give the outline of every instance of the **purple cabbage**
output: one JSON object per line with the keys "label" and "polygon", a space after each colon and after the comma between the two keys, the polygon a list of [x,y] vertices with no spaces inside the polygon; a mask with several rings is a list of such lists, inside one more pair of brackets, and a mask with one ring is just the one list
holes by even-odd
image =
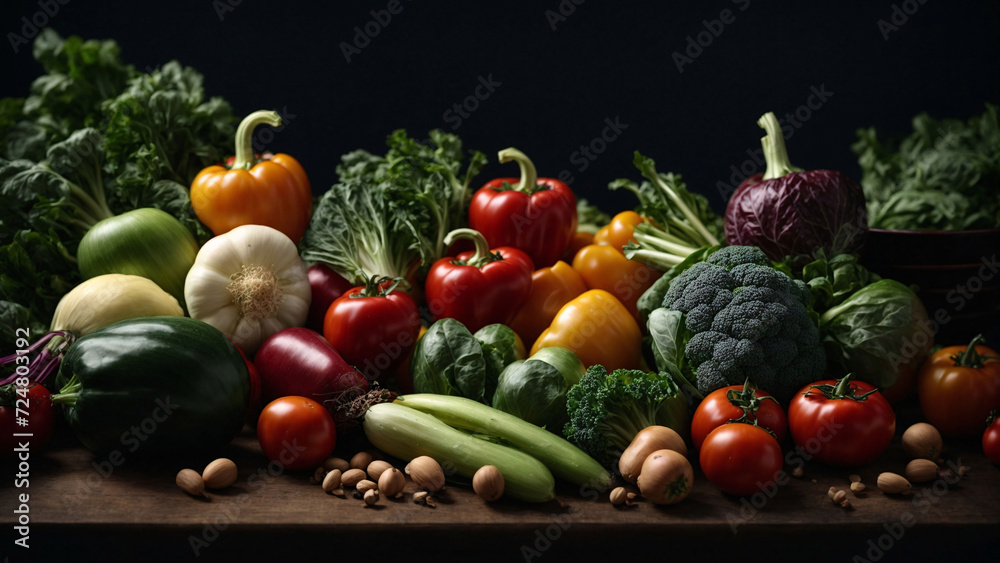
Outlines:
{"label": "purple cabbage", "polygon": [[790,256],[793,265],[800,267],[818,256],[820,250],[827,256],[861,253],[868,230],[865,197],[860,186],[844,174],[831,170],[802,170],[791,165],[777,119],[773,113],[766,113],[757,123],[768,132],[761,141],[768,166],[765,173],[747,178],[732,195],[727,206],[724,223],[726,242],[730,245],[748,245],[760,247],[772,261],[780,261]]}

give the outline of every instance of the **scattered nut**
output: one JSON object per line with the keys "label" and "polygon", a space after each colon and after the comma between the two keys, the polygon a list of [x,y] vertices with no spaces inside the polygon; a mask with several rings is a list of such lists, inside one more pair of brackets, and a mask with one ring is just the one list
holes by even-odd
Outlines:
{"label": "scattered nut", "polygon": [[355,487],[360,482],[365,479],[366,475],[365,471],[363,469],[353,468],[355,469],[350,469],[343,473],[341,477],[341,483],[347,487]]}
{"label": "scattered nut", "polygon": [[866,489],[865,485],[859,481],[852,483],[850,487],[851,491],[855,493],[855,495],[864,491]]}
{"label": "scattered nut", "polygon": [[331,494],[337,496],[341,498],[346,498],[346,493],[343,487],[339,487],[330,491]]}
{"label": "scattered nut", "polygon": [[370,490],[377,489],[377,484],[373,481],[367,479],[363,479],[356,484],[356,489],[361,492],[364,493]]}
{"label": "scattered nut", "polygon": [[851,474],[849,477],[850,482],[854,483],[862,481],[860,475],[856,474]]}
{"label": "scattered nut", "polygon": [[207,465],[202,474],[202,479],[206,488],[213,489],[222,489],[230,486],[237,480],[238,472],[235,463],[228,459],[224,458],[220,458],[213,461]]}
{"label": "scattered nut", "polygon": [[403,492],[405,485],[405,478],[402,472],[398,469],[394,467],[390,468],[382,472],[378,479],[378,488],[386,497],[395,497]]}
{"label": "scattered nut", "polygon": [[350,460],[350,467],[353,469],[366,469],[373,460],[373,456],[368,451],[362,451],[355,454]]}
{"label": "scattered nut", "polygon": [[347,471],[347,470],[351,469],[350,463],[342,458],[337,458],[331,457],[324,461],[323,465],[324,471],[330,471],[334,469],[339,469],[342,473]]}
{"label": "scattered nut", "polygon": [[327,472],[327,470],[322,466],[317,467],[312,476],[312,481],[319,483],[322,483]]}
{"label": "scattered nut", "polygon": [[638,497],[637,493],[632,492],[628,492],[626,496],[627,500],[629,501],[633,501]]}
{"label": "scattered nut", "polygon": [[627,502],[627,493],[624,487],[617,487],[611,491],[610,496],[610,500],[613,505],[621,505]]}
{"label": "scattered nut", "polygon": [[322,483],[322,489],[327,492],[332,492],[337,489],[341,489],[342,479],[342,472],[338,469],[333,469],[324,476]]}
{"label": "scattered nut", "polygon": [[933,480],[938,476],[938,464],[928,459],[918,458],[910,461],[906,466],[904,472],[905,477],[912,483],[921,483]]}
{"label": "scattered nut", "polygon": [[377,503],[379,499],[379,495],[377,489],[368,489],[364,494],[363,498],[367,506],[371,506]]}
{"label": "scattered nut", "polygon": [[833,503],[840,505],[847,500],[847,493],[842,490],[838,490],[832,498]]}
{"label": "scattered nut", "polygon": [[442,469],[439,463],[429,456],[420,456],[410,461],[405,468],[405,471],[417,485],[417,486],[430,492],[434,492],[443,488],[445,484],[445,477]]}
{"label": "scattered nut", "polygon": [[849,509],[853,506],[852,505],[849,499],[845,498],[840,504],[841,507],[845,509]]}
{"label": "scattered nut", "polygon": [[473,477],[472,483],[474,491],[485,501],[490,502],[498,500],[503,495],[504,489],[504,478],[500,471],[493,465],[485,465],[478,469]]}
{"label": "scattered nut", "polygon": [[800,478],[804,476],[804,470],[802,466],[798,466],[794,468],[792,472],[792,476],[796,478]]}
{"label": "scattered nut", "polygon": [[424,500],[425,505],[431,508],[435,508],[436,507],[436,503],[432,497],[428,496]]}
{"label": "scattered nut", "polygon": [[175,482],[180,488],[189,494],[196,496],[205,496],[205,485],[201,476],[195,471],[191,469],[183,469],[176,474]]}
{"label": "scattered nut", "polygon": [[936,428],[928,423],[921,422],[908,427],[904,432],[901,439],[903,452],[911,459],[925,459],[933,461],[938,459],[943,449],[942,437]]}
{"label": "scattered nut", "polygon": [[378,481],[382,473],[392,467],[392,465],[386,461],[382,460],[374,460],[367,466],[366,470],[368,475],[371,480]]}
{"label": "scattered nut", "polygon": [[835,487],[830,487],[828,490],[828,497],[832,500],[838,491],[839,490]]}
{"label": "scattered nut", "polygon": [[961,477],[963,477],[969,472],[971,468],[963,465],[959,467],[958,474]]}
{"label": "scattered nut", "polygon": [[910,492],[911,486],[908,480],[904,476],[889,472],[884,472],[879,475],[877,481],[878,488],[887,494],[905,494]]}
{"label": "scattered nut", "polygon": [[413,494],[413,501],[418,503],[425,500],[428,496],[428,492],[426,491],[418,491]]}

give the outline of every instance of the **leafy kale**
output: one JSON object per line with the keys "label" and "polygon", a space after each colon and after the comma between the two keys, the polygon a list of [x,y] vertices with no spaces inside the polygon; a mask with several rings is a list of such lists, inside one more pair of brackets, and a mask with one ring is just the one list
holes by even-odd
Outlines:
{"label": "leafy kale", "polygon": [[[81,279],[74,256],[81,238],[98,221],[136,208],[157,207],[178,218],[202,242],[210,235],[193,213],[187,187],[201,169],[222,160],[224,150],[231,145],[236,122],[228,103],[218,97],[206,101],[200,73],[174,62],[144,74],[123,63],[114,41],[85,41],[75,36],[65,39],[47,28],[34,41],[34,55],[47,73],[34,80],[28,98],[0,100],[0,227],[0,306],[17,311],[28,325],[47,325],[59,299]],[[11,348],[6,335],[0,338],[0,349]]]}
{"label": "leafy kale", "polygon": [[913,117],[913,133],[902,139],[881,139],[874,128],[860,129],[857,133],[859,140],[851,147],[858,156],[863,175],[861,182],[867,202],[870,227],[909,230],[931,229],[942,230],[962,230],[1000,227],[1000,198],[996,195],[1000,182],[1000,125],[996,106],[986,103],[986,111],[981,115],[973,117],[966,123],[956,119],[935,120],[925,113]]}
{"label": "leafy kale", "polygon": [[687,400],[669,375],[652,373],[639,370],[618,369],[609,374],[602,365],[593,365],[567,393],[567,410],[569,421],[563,430],[566,438],[607,467],[622,454],[640,430],[652,425],[668,426],[682,435],[687,435],[690,420]]}
{"label": "leafy kale", "polygon": [[344,155],[337,171],[340,181],[321,197],[300,246],[300,253],[305,261],[327,263],[347,279],[364,279],[373,276],[405,277],[416,266],[428,266],[446,253],[444,239],[447,233],[465,223],[465,214],[471,197],[470,182],[485,163],[485,156],[479,151],[472,151],[464,173],[462,169],[464,158],[461,141],[457,136],[436,130],[430,132],[431,147],[408,137],[404,130],[397,130],[387,138],[388,151],[381,157],[360,149]]}

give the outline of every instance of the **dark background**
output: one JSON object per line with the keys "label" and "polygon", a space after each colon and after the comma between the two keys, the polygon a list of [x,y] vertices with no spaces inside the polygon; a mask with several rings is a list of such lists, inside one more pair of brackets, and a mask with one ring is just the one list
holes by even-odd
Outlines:
{"label": "dark background", "polygon": [[[572,175],[574,190],[612,212],[634,206],[632,195],[608,192],[606,183],[618,177],[640,178],[630,161],[636,148],[657,160],[659,170],[679,172],[720,211],[725,206],[726,185],[762,168],[748,160],[763,133],[755,121],[766,110],[782,116],[801,111],[787,143],[793,163],[804,168],[837,168],[857,179],[861,174],[851,147],[857,127],[877,126],[893,134],[908,133],[911,116],[925,110],[935,116],[969,118],[1000,97],[1000,2],[927,0],[848,2],[809,2],[738,0],[681,3],[548,0],[529,2],[440,2],[400,0],[401,11],[384,26],[374,24],[371,11],[385,10],[389,0],[320,2],[225,0],[131,2],[68,0],[54,16],[46,16],[37,1],[4,1],[0,13],[2,79],[0,96],[26,96],[31,80],[42,72],[25,44],[14,54],[9,33],[22,34],[23,18],[45,21],[63,35],[117,39],[125,60],[141,70],[176,59],[204,73],[206,92],[229,100],[239,116],[261,108],[284,112],[287,124],[266,147],[298,157],[319,193],[335,181],[334,166],[341,154],[357,147],[382,152],[386,134],[399,127],[422,139],[433,127],[456,132],[469,147],[485,151],[492,162],[474,182],[475,187],[497,175],[516,175],[516,166],[496,164],[496,150],[515,145],[533,158],[541,176]],[[461,124],[447,111],[475,93],[481,77],[499,84]],[[592,161],[573,153],[592,143],[615,117],[627,127]],[[708,44],[706,21],[720,33],[679,71],[673,55],[689,49],[688,37]],[[347,61],[341,50],[366,24],[378,33]],[[802,110],[814,88],[831,93],[818,108]],[[714,22],[726,8],[732,11],[731,23]],[[884,37],[879,19],[899,27]],[[567,15],[552,28],[550,17],[561,10]]]}

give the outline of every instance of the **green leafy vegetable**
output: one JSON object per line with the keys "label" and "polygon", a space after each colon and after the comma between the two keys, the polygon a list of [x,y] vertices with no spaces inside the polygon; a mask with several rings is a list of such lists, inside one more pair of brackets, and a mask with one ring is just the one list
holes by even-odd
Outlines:
{"label": "green leafy vegetable", "polygon": [[507,366],[500,376],[496,392],[492,400],[493,407],[559,434],[567,422],[566,397],[570,388],[579,382],[586,370],[579,358],[570,350],[560,347],[548,347],[541,349],[528,359],[516,361]]}
{"label": "green leafy vegetable", "polygon": [[[81,237],[99,221],[137,208],[156,207],[175,217],[201,242],[210,235],[194,215],[186,187],[202,168],[221,160],[235,130],[236,121],[227,102],[219,98],[205,99],[201,74],[174,61],[144,74],[123,63],[114,41],[85,41],[77,37],[63,38],[49,28],[37,35],[33,51],[46,73],[34,81],[27,99],[0,99],[0,195],[6,203],[0,207],[0,300],[18,303],[30,313],[29,322],[47,324],[60,297],[82,279],[74,261]],[[7,348],[10,342],[0,341],[0,347]]]}
{"label": "green leafy vegetable", "polygon": [[482,345],[462,323],[454,319],[444,318],[435,322],[419,340],[413,354],[411,362],[411,372],[415,392],[461,396],[481,402],[485,401],[486,362]]}
{"label": "green leafy vegetable", "polygon": [[934,229],[939,230],[963,230],[1000,227],[1000,199],[997,195],[997,187],[1000,183],[1000,124],[996,105],[986,104],[986,112],[965,122],[955,119],[935,119],[924,113],[913,118],[913,133],[902,139],[881,139],[874,128],[859,129],[857,133],[859,140],[852,146],[862,170],[861,184],[867,201],[869,225],[875,228],[906,230]]}
{"label": "green leafy vegetable", "polygon": [[499,378],[506,367],[517,359],[516,342],[516,335],[510,327],[502,324],[491,324],[480,329],[473,335],[481,344],[486,362],[486,376],[484,388],[484,400],[485,404],[491,404],[497,387]]}
{"label": "green leafy vegetable", "polygon": [[627,179],[618,179],[609,184],[610,189],[627,189],[637,196],[640,203],[635,212],[652,220],[635,226],[633,237],[637,243],[631,242],[623,248],[627,257],[643,263],[659,271],[666,271],[703,247],[718,246],[723,239],[723,219],[712,211],[706,197],[688,191],[680,175],[672,173],[657,173],[654,161],[636,151],[634,157],[634,164],[646,180],[639,184]]}
{"label": "green leafy vegetable", "polygon": [[603,227],[610,223],[611,219],[610,215],[600,210],[597,206],[592,204],[586,198],[578,198],[577,201],[578,232],[585,232],[595,234]]}
{"label": "green leafy vegetable", "polygon": [[479,151],[472,151],[463,175],[461,171],[464,159],[461,140],[457,136],[436,130],[429,133],[433,148],[409,138],[404,130],[397,130],[387,138],[388,152],[381,157],[360,149],[344,155],[337,171],[340,181],[320,199],[300,246],[303,259],[312,262],[324,262],[349,279],[367,279],[374,275],[404,278],[415,265],[428,266],[446,253],[444,238],[450,230],[464,225],[466,211],[471,197],[470,182],[485,163],[485,156]]}
{"label": "green leafy vegetable", "polygon": [[669,375],[635,370],[618,369],[609,374],[600,364],[590,366],[580,382],[571,388],[567,396],[567,411],[570,420],[564,428],[565,437],[607,467],[618,458],[640,430],[652,425],[660,425],[670,427],[682,435],[687,435],[690,422],[688,402]]}

